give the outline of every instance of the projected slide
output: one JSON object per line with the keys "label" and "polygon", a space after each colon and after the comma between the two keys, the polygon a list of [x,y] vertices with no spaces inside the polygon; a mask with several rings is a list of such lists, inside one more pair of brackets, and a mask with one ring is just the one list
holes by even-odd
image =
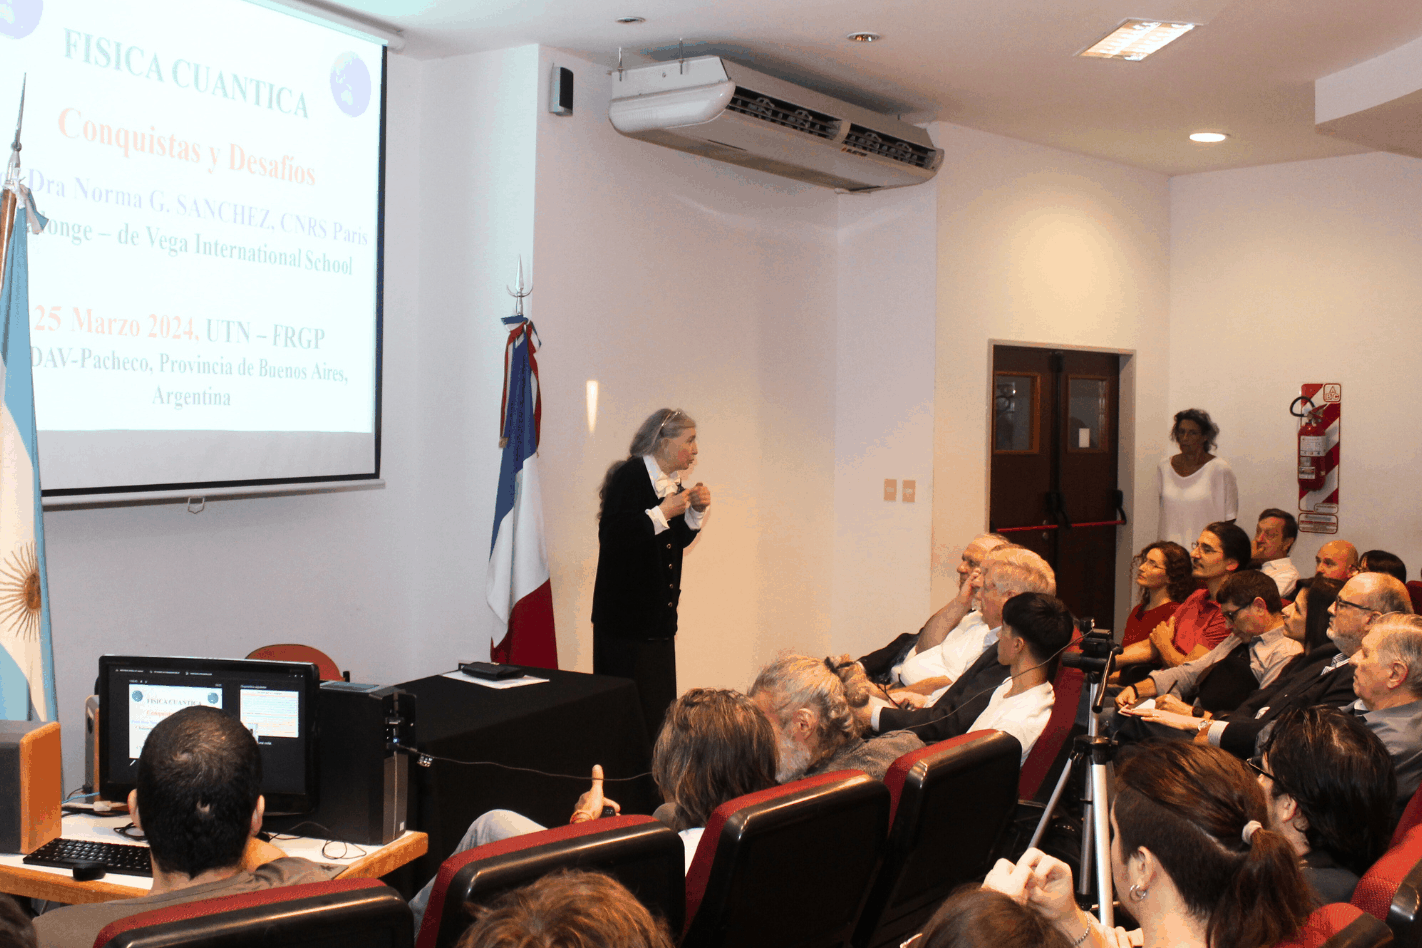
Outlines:
{"label": "projected slide", "polygon": [[370,471],[375,422],[381,47],[375,43],[241,0],[0,0],[0,142],[9,143],[23,75],[28,73],[22,176],[50,223],[45,235],[30,238],[30,325],[44,489],[352,474]]}
{"label": "projected slide", "polygon": [[150,731],[160,722],[170,715],[186,707],[198,705],[222,708],[220,688],[139,684],[129,686],[129,759],[137,759]]}

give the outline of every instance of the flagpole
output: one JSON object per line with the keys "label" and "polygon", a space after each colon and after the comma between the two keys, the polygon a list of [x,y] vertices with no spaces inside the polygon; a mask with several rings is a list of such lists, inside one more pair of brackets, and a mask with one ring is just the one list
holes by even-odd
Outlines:
{"label": "flagpole", "polygon": [[3,182],[0,186],[0,291],[3,291],[3,264],[6,259],[13,229],[19,197],[20,153],[21,149],[20,136],[23,116],[25,92],[25,80],[22,80],[22,88],[16,130]]}

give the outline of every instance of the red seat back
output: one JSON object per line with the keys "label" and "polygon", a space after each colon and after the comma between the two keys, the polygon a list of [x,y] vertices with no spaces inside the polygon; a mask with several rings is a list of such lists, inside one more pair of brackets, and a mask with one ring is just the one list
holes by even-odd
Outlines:
{"label": "red seat back", "polygon": [[288,886],[188,902],[129,916],[109,924],[96,937],[93,948],[183,948],[190,945],[205,948],[245,948],[256,943],[266,948],[296,948],[313,944],[339,944],[353,948],[405,948],[411,944],[413,921],[409,908],[394,890],[375,879],[350,879]]}
{"label": "red seat back", "polygon": [[1422,912],[1422,825],[1407,832],[1402,841],[1388,850],[1363,876],[1356,887],[1351,903],[1389,926],[1402,944],[1414,944],[1422,934],[1418,919]]}
{"label": "red seat back", "polygon": [[906,753],[888,769],[884,781],[892,801],[888,849],[853,937],[856,948],[896,948],[910,935],[919,930],[948,895],[961,884],[983,877],[1000,837],[1016,810],[1021,748],[1016,738],[1002,732],[984,729]]}
{"label": "red seat back", "polygon": [[1422,822],[1422,794],[1414,793],[1402,813],[1390,841],[1390,846],[1397,846],[1410,830]]}
{"label": "red seat back", "polygon": [[1333,903],[1319,908],[1310,914],[1304,925],[1293,938],[1277,943],[1273,948],[1379,948],[1392,942],[1392,932],[1380,921],[1353,905],[1341,903]]}
{"label": "red seat back", "polygon": [[342,680],[346,677],[330,657],[315,647],[299,644],[274,644],[254,649],[246,658],[277,661],[308,662],[316,665],[321,680]]}
{"label": "red seat back", "polygon": [[1414,613],[1422,614],[1422,582],[1415,581],[1410,581],[1405,584],[1408,593],[1412,604]]}
{"label": "red seat back", "polygon": [[708,822],[686,880],[688,924],[681,948],[725,948],[772,944],[805,948],[842,948],[848,946],[887,840],[891,796],[884,785],[861,772],[850,770],[815,776],[733,799],[716,808]]}
{"label": "red seat back", "polygon": [[505,892],[527,884],[554,870],[570,868],[605,872],[626,886],[652,913],[665,919],[674,932],[683,924],[685,851],[679,835],[649,816],[619,816],[563,826],[511,838],[457,853],[444,861],[438,870],[416,942],[417,948],[448,948],[456,943],[472,920],[471,907],[488,904]]}
{"label": "red seat back", "polygon": [[1075,724],[1084,682],[1084,673],[1063,663],[1058,668],[1053,684],[1054,692],[1053,708],[1046,726],[1021,767],[1018,793],[1019,799],[1032,800],[1036,798],[1047,775],[1055,769],[1058,762],[1069,750],[1068,744]]}

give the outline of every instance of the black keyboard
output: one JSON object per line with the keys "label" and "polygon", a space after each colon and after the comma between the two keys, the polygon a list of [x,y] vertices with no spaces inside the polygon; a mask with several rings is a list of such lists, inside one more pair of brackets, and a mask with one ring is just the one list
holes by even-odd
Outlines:
{"label": "black keyboard", "polygon": [[150,877],[152,873],[148,846],[60,838],[51,841],[23,858],[23,863],[62,868],[71,868],[77,862],[101,863],[107,871]]}

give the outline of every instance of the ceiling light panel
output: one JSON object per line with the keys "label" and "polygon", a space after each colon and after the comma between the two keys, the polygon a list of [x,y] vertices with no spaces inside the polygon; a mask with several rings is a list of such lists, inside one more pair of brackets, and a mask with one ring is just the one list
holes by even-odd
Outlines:
{"label": "ceiling light panel", "polygon": [[1111,33],[1093,45],[1077,54],[1081,57],[1140,61],[1195,28],[1196,24],[1132,19],[1126,19]]}

